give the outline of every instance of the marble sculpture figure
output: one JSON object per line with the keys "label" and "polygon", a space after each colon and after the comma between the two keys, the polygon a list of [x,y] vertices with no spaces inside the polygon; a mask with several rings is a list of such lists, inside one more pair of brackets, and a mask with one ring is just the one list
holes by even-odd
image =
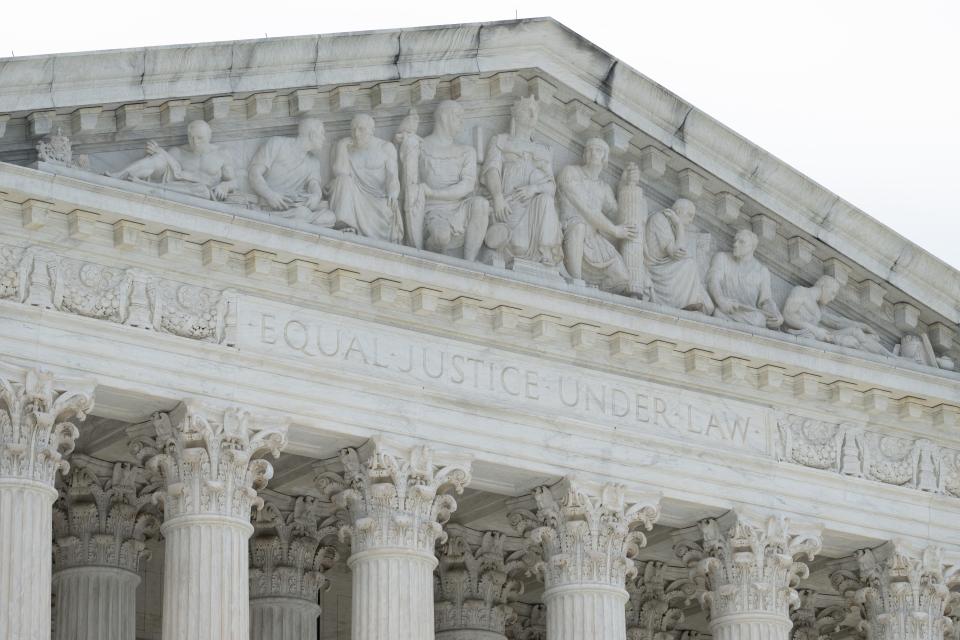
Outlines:
{"label": "marble sculpture figure", "polygon": [[519,100],[513,107],[510,132],[496,135],[489,142],[480,180],[491,194],[494,221],[486,233],[486,243],[504,263],[508,263],[515,257],[552,266],[562,262],[562,233],[555,205],[556,188],[550,148],[534,140],[539,114],[539,103],[533,98]]}
{"label": "marble sculpture figure", "polygon": [[248,173],[250,187],[259,197],[259,206],[281,217],[301,221],[319,227],[332,227],[337,219],[322,198],[321,166],[316,156],[323,148],[325,137],[324,125],[319,119],[305,118],[299,122],[297,137],[272,137],[265,141],[252,158]]}
{"label": "marble sculpture figure", "polygon": [[880,355],[889,355],[888,350],[883,346],[874,330],[866,324],[841,317],[828,311],[827,307],[836,297],[839,291],[839,284],[833,276],[825,275],[818,279],[812,287],[795,286],[788,296],[783,308],[784,328],[788,333],[804,337],[808,337],[850,348],[863,350]]}
{"label": "marble sculpture figure", "polygon": [[[404,198],[422,208],[406,213],[412,224],[419,224],[421,220],[424,226],[425,248],[436,253],[462,253],[464,260],[475,261],[479,253],[489,219],[489,206],[485,199],[477,195],[477,163],[476,152],[472,147],[454,142],[463,127],[463,106],[453,101],[440,102],[435,111],[433,132],[421,141],[411,137],[404,147],[405,176],[415,170],[411,164],[416,156],[416,174],[419,181],[414,194],[410,194]],[[420,237],[418,230],[408,232],[413,237]]]}
{"label": "marble sculpture figure", "polygon": [[[626,290],[630,278],[623,258],[611,241],[637,238],[639,231],[635,224],[614,224],[611,218],[617,215],[617,203],[613,189],[599,177],[606,166],[609,155],[609,146],[602,139],[592,138],[586,142],[583,153],[583,164],[566,166],[560,173],[557,181],[559,209],[564,232],[563,250],[567,272],[575,279],[581,279],[606,291],[621,293]],[[639,174],[639,169],[635,164],[629,170]]]}
{"label": "marble sculpture figure", "polygon": [[330,205],[337,217],[337,226],[354,231],[364,236],[395,243],[401,242],[403,238],[403,226],[399,205],[400,185],[398,171],[397,151],[392,143],[374,137],[375,121],[368,114],[357,114],[351,122],[352,135],[338,141],[333,158],[333,179],[331,183]]}
{"label": "marble sculpture figure", "polygon": [[187,145],[164,150],[155,140],[149,140],[146,145],[147,156],[138,160],[121,170],[107,175],[118,179],[145,182],[159,182],[166,188],[206,199],[222,201],[236,188],[236,176],[229,154],[211,143],[212,133],[210,126],[204,120],[193,120],[187,127]]}
{"label": "marble sculpture figure", "polygon": [[754,257],[759,238],[751,231],[744,228],[735,235],[732,252],[719,252],[714,255],[707,275],[707,288],[716,307],[713,315],[756,326],[777,329],[783,322],[783,318],[772,296],[770,271]]}
{"label": "marble sculpture figure", "polygon": [[691,254],[687,247],[687,226],[691,224],[695,215],[695,205],[689,200],[681,198],[674,202],[673,207],[654,213],[647,221],[645,241],[645,259],[653,289],[654,301],[675,308],[702,312],[708,315],[713,314],[714,306],[701,280],[696,256]]}

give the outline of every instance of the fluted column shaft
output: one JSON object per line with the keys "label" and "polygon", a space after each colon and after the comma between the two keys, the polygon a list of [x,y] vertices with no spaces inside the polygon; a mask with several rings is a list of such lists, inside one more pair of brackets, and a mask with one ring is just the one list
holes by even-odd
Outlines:
{"label": "fluted column shaft", "polygon": [[625,606],[628,599],[626,590],[607,586],[568,585],[546,590],[542,598],[547,614],[547,636],[549,640],[626,640]]}
{"label": "fluted column shaft", "polygon": [[792,624],[789,619],[784,620],[782,616],[752,612],[754,613],[733,615],[714,619],[710,622],[710,627],[714,640],[789,640]]}
{"label": "fluted column shaft", "polygon": [[322,610],[318,604],[286,598],[259,598],[250,602],[250,640],[316,640],[318,632],[318,618]]}
{"label": "fluted column shaft", "polygon": [[162,637],[166,640],[243,640],[249,637],[248,555],[247,546],[253,527],[247,522],[224,517],[206,516],[182,516],[165,523],[161,529],[166,540],[164,570]]}
{"label": "fluted column shaft", "polygon": [[138,457],[148,458],[147,468],[162,475],[165,518],[161,530],[166,540],[163,589],[162,640],[250,640],[248,541],[254,530],[250,517],[253,505],[263,505],[257,493],[274,473],[269,463],[256,455],[270,451],[276,456],[286,443],[286,425],[273,423],[236,409],[217,409],[187,400],[174,413],[154,415],[156,442],[138,442]]}
{"label": "fluted column shaft", "polygon": [[141,578],[136,574],[120,568],[92,566],[88,567],[77,567],[57,572],[53,578],[53,591],[56,603],[53,640],[136,640],[136,590]]}
{"label": "fluted column shaft", "polygon": [[51,576],[52,564],[52,507],[57,494],[53,487],[33,481],[0,478],[0,640],[45,640],[50,638]]}
{"label": "fluted column shaft", "polygon": [[317,477],[318,486],[345,511],[348,521],[342,531],[351,538],[351,554],[347,564],[353,571],[351,640],[435,640],[433,571],[437,564],[434,551],[437,540],[444,539],[442,525],[458,506],[447,490],[461,492],[470,479],[469,458],[445,455],[445,465],[434,464],[434,452],[426,447],[406,447],[374,439],[359,449],[343,449],[340,456],[344,473],[326,472]]}
{"label": "fluted column shaft", "polygon": [[417,553],[409,550],[387,548],[354,553],[347,562],[353,573],[352,592],[352,639],[357,640],[434,640],[433,570],[437,562],[432,554]]}

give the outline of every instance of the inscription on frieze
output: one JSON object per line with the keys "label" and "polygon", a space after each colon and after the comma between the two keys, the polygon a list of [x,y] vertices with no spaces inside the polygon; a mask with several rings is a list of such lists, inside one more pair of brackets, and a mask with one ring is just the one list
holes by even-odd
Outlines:
{"label": "inscription on frieze", "polygon": [[426,394],[450,394],[485,405],[576,419],[622,431],[627,436],[649,435],[766,456],[773,455],[769,409],[633,379],[544,362],[529,357],[377,325],[289,306],[242,298],[238,305],[238,349],[279,357],[310,361],[323,368],[420,386]]}

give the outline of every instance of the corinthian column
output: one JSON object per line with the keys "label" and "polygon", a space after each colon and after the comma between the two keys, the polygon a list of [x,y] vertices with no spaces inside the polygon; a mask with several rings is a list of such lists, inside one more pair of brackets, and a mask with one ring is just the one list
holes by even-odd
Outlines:
{"label": "corinthian column", "polygon": [[324,573],[339,559],[335,547],[324,544],[325,540],[336,537],[338,530],[334,518],[329,518],[330,506],[312,497],[290,497],[267,491],[263,496],[266,505],[258,513],[254,522],[255,533],[250,542],[250,598],[251,640],[317,640],[317,620],[322,610],[318,602],[320,590],[329,584]]}
{"label": "corinthian column", "polygon": [[250,522],[251,507],[263,505],[256,492],[265,487],[273,472],[270,462],[255,456],[268,452],[277,457],[286,442],[286,424],[258,418],[234,408],[217,410],[188,400],[170,414],[157,414],[154,419],[157,453],[149,457],[147,467],[162,475],[165,519],[161,529],[166,541],[165,554],[162,620],[162,640],[249,640],[248,540],[254,530]]}
{"label": "corinthian column", "polygon": [[628,581],[629,602],[627,606],[627,640],[660,640],[678,638],[682,632],[678,627],[684,620],[683,608],[695,595],[695,587],[688,577],[688,572],[682,568],[666,566],[662,561],[636,562],[637,574],[636,579]]}
{"label": "corinthian column", "polygon": [[352,569],[352,640],[434,640],[433,570],[437,564],[434,548],[437,541],[445,538],[442,527],[457,506],[453,497],[442,492],[452,488],[459,494],[470,479],[470,460],[463,456],[446,455],[435,463],[433,451],[425,447],[402,448],[374,439],[359,450],[345,449],[341,451],[342,475],[330,472],[318,476],[318,483],[346,512],[348,521],[343,533],[350,536],[352,552],[347,564]]}
{"label": "corinthian column", "polygon": [[869,637],[873,640],[941,640],[951,625],[950,619],[945,616],[945,609],[951,597],[950,588],[956,581],[955,568],[946,572],[940,548],[932,546],[921,549],[912,548],[902,541],[894,540],[874,549],[861,550],[841,568],[831,575],[831,582],[850,604],[859,610]]}
{"label": "corinthian column", "polygon": [[506,622],[513,617],[513,611],[507,602],[523,593],[523,585],[514,575],[525,567],[519,544],[514,545],[513,553],[504,549],[508,537],[497,531],[478,532],[458,525],[450,525],[447,530],[449,538],[441,548],[434,593],[435,605],[436,640],[505,640]]}
{"label": "corinthian column", "polygon": [[624,584],[636,571],[632,558],[646,543],[645,535],[636,529],[640,525],[649,530],[659,516],[659,497],[648,495],[628,503],[623,486],[610,484],[595,488],[568,477],[554,488],[541,487],[533,491],[537,509],[515,511],[510,514],[511,521],[529,539],[531,554],[528,559],[542,576],[546,587],[543,598],[547,614],[547,636],[551,640],[626,640],[625,605],[629,597]]}
{"label": "corinthian column", "polygon": [[54,484],[56,472],[66,473],[70,468],[63,458],[72,451],[79,430],[69,419],[83,420],[93,405],[93,383],[89,381],[56,381],[50,373],[36,370],[18,371],[3,367],[0,371],[0,640],[44,640],[50,637],[52,549],[52,506],[57,496]]}
{"label": "corinthian column", "polygon": [[140,561],[147,556],[145,539],[159,534],[159,519],[150,511],[153,504],[151,493],[141,494],[139,490],[145,483],[137,478],[139,470],[126,463],[107,463],[84,457],[75,457],[72,472],[66,478],[54,511],[54,562],[53,591],[56,597],[54,640],[136,640],[136,589],[140,581],[139,572]]}
{"label": "corinthian column", "polygon": [[790,522],[783,518],[755,516],[732,512],[718,519],[704,519],[695,526],[677,533],[676,553],[689,568],[691,577],[701,588],[700,600],[710,619],[710,629],[715,640],[789,640],[792,625],[789,610],[800,603],[796,587],[809,573],[807,566],[796,559],[804,554],[810,561],[821,548],[820,530],[818,526]]}

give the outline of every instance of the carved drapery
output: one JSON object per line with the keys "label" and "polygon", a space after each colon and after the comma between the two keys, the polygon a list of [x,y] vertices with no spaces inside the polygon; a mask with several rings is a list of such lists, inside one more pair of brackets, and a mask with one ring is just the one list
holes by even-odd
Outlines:
{"label": "carved drapery", "polygon": [[781,517],[764,517],[738,513],[731,513],[719,519],[704,519],[692,528],[678,534],[679,541],[675,546],[676,553],[689,568],[691,578],[698,584],[701,603],[709,615],[711,631],[717,640],[730,640],[741,637],[787,640],[791,629],[790,609],[800,603],[797,585],[810,574],[807,566],[797,558],[804,556],[811,561],[821,548],[820,527],[787,521]]}
{"label": "carved drapery", "polygon": [[[695,595],[695,587],[687,577],[686,570],[669,567],[658,561],[637,562],[637,573],[635,579],[627,581],[627,590],[630,598],[626,608],[627,636],[628,640],[677,640],[682,632],[678,627],[684,620],[683,608]],[[683,575],[674,575],[680,571]]]}
{"label": "carved drapery", "polygon": [[[471,478],[469,460],[462,456],[437,456],[427,447],[403,448],[376,438],[360,449],[343,449],[340,456],[343,472],[324,471],[318,475],[317,484],[343,510],[344,524],[340,535],[351,540],[352,552],[348,564],[353,571],[352,632],[354,640],[388,640],[399,637],[411,640],[434,640],[433,571],[437,564],[434,549],[436,542],[447,539],[442,526],[456,509],[456,501],[446,490],[461,492]],[[386,580],[391,587],[383,589]]]}
{"label": "carved drapery", "polygon": [[335,547],[327,543],[337,535],[336,517],[331,515],[330,505],[314,497],[302,496],[296,498],[270,493],[265,496],[265,506],[255,514],[253,522],[255,530],[250,542],[251,640],[297,640],[317,637],[317,619],[321,612],[318,602],[319,592],[330,584],[324,573],[339,559]]}
{"label": "carved drapery", "polygon": [[634,502],[627,502],[624,486],[608,484],[596,489],[574,478],[568,478],[553,488],[541,487],[534,491],[535,510],[520,509],[510,514],[511,523],[528,538],[529,544],[527,561],[545,582],[544,603],[547,609],[548,637],[576,640],[598,637],[626,638],[625,604],[628,598],[625,582],[636,570],[632,559],[647,540],[637,527],[650,529],[659,516],[659,498],[647,496]]}
{"label": "carved drapery", "polygon": [[523,585],[516,574],[525,567],[521,557],[522,551],[511,552],[505,549],[506,535],[495,531],[477,532],[452,524],[448,529],[449,538],[440,548],[434,589],[436,630],[437,638],[458,638],[467,632],[473,632],[472,637],[502,640],[508,623],[512,621],[514,614],[509,602],[523,593]]}
{"label": "carved drapery", "polygon": [[280,421],[257,417],[237,408],[215,409],[191,400],[183,403],[171,414],[154,415],[155,440],[139,439],[132,444],[137,455],[146,460],[148,469],[159,472],[164,484],[158,495],[164,501],[165,519],[161,529],[166,540],[164,575],[163,640],[243,640],[249,636],[249,557],[248,540],[253,530],[250,520],[251,507],[263,505],[258,493],[274,473],[269,462],[256,456],[270,452],[276,457],[286,443],[286,425]]}
{"label": "carved drapery", "polygon": [[50,372],[2,367],[0,371],[0,543],[0,638],[50,638],[50,623],[53,521],[51,509],[57,494],[53,484],[57,472],[68,472],[69,466],[63,457],[72,451],[79,430],[71,420],[83,420],[93,405],[93,383],[84,380],[67,381],[57,380]]}
{"label": "carved drapery", "polygon": [[847,598],[848,603],[859,611],[871,640],[940,640],[951,629],[952,621],[945,614],[951,598],[950,588],[959,583],[955,567],[946,568],[940,548],[932,546],[917,550],[896,539],[877,548],[858,551],[848,566],[837,569],[830,577],[836,589]]}

